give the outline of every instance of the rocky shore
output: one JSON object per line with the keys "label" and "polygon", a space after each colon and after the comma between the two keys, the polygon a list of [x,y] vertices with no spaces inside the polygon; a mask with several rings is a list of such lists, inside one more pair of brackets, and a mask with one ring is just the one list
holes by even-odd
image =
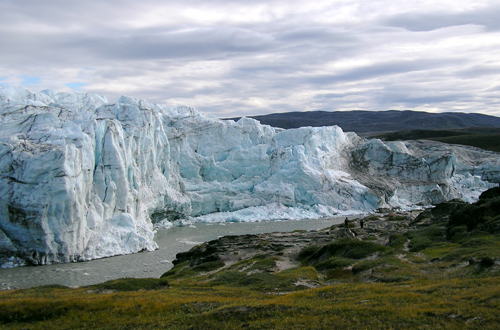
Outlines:
{"label": "rocky shore", "polygon": [[348,220],[347,224],[336,225],[316,231],[298,231],[287,233],[271,233],[255,235],[227,236],[196,246],[189,251],[177,254],[173,269],[161,276],[175,280],[200,280],[217,283],[231,275],[232,284],[245,283],[251,278],[262,280],[263,288],[267,279],[300,270],[309,269],[314,275],[293,277],[284,287],[311,287],[349,281],[374,282],[399,282],[417,278],[442,277],[480,276],[487,273],[491,275],[499,272],[499,244],[498,235],[500,231],[500,188],[493,188],[483,194],[477,203],[471,204],[456,200],[440,204],[431,209],[407,212],[387,210],[362,218]]}

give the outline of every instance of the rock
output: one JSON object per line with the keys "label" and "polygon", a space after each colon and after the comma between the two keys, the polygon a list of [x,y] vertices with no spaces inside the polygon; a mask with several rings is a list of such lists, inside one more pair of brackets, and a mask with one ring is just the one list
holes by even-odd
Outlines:
{"label": "rock", "polygon": [[[345,239],[358,240],[362,244],[370,246],[374,243],[386,246],[389,242],[389,236],[396,234],[401,234],[410,229],[410,221],[406,218],[397,223],[383,219],[366,221],[370,225],[364,229],[357,228],[353,230],[344,228],[343,224],[320,230],[288,232],[282,233],[277,232],[252,235],[230,236],[225,236],[194,247],[189,251],[176,254],[176,259],[172,262],[174,265],[185,264],[185,268],[196,269],[197,266],[216,261],[221,261],[212,271],[216,272],[224,269],[228,269],[248,274],[248,269],[260,260],[274,260],[276,264],[272,267],[266,267],[262,269],[252,270],[256,272],[277,273],[287,269],[298,267],[303,259],[299,254],[308,249],[316,250],[321,246]],[[182,273],[182,268],[175,268],[161,276],[170,276]],[[368,256],[368,259],[377,257],[378,253],[372,256]],[[353,249],[356,249],[357,244],[353,244]],[[319,256],[320,260],[324,260],[323,256]],[[355,254],[361,254],[358,250]]]}
{"label": "rock", "polygon": [[457,203],[457,206],[450,213],[448,227],[448,237],[454,229],[460,226],[466,226],[468,231],[474,230],[475,229],[485,231],[494,234],[500,233],[500,196],[498,196],[498,187],[495,187],[483,193],[481,199],[475,203],[471,204],[463,203]]}
{"label": "rock", "polygon": [[486,268],[488,268],[494,265],[495,264],[495,260],[491,258],[487,257],[483,257],[480,263],[481,267]]}
{"label": "rock", "polygon": [[481,193],[481,194],[479,197],[479,201],[481,202],[496,198],[500,197],[500,187],[493,187]]}

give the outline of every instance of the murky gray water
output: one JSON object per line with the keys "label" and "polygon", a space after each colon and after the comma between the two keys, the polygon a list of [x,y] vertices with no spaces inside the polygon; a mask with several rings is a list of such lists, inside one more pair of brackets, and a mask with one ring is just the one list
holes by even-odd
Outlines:
{"label": "murky gray water", "polygon": [[171,261],[175,259],[175,255],[179,252],[187,251],[192,247],[203,242],[215,239],[220,236],[292,231],[297,230],[317,230],[342,222],[345,217],[336,218],[276,221],[245,223],[228,223],[223,225],[215,224],[196,224],[196,228],[188,227],[178,227],[158,230],[155,240],[159,246],[158,250],[151,252],[147,252],[101,259],[86,262],[15,268],[11,269],[0,269],[0,289],[13,288],[25,288],[35,286],[51,284],[58,284],[72,287],[90,285],[114,279],[128,277],[158,277],[172,267]]}

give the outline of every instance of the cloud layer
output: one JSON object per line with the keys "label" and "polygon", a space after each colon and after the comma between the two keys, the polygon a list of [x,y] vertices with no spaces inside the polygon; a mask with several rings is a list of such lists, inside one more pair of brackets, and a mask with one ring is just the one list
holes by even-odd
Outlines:
{"label": "cloud layer", "polygon": [[478,112],[500,116],[500,30],[498,1],[474,3],[467,1],[377,1],[363,0],[317,1],[299,4],[287,1],[214,1],[198,0],[184,1],[146,0],[71,1],[57,0],[31,1],[3,0],[0,12],[0,85],[19,84],[33,90],[47,89],[89,91],[107,96],[112,101],[123,95],[130,95],[169,105],[185,104],[220,117],[262,114],[274,112],[319,110],[368,110],[409,109],[441,112],[446,111]]}

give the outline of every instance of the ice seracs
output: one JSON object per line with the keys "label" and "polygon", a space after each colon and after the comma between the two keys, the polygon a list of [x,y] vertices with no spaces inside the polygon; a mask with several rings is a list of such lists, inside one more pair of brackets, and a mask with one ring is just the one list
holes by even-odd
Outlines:
{"label": "ice seracs", "polygon": [[311,218],[329,215],[372,211],[379,207],[394,206],[411,207],[417,204],[429,204],[456,198],[473,201],[483,191],[500,181],[500,163],[498,154],[475,149],[428,142],[383,142],[379,140],[366,141],[353,133],[345,133],[338,127],[303,128],[288,130],[276,129],[246,118],[235,121],[222,121],[187,107],[167,107],[130,97],[122,97],[115,103],[109,103],[104,97],[86,93],[60,93],[50,90],[35,93],[21,87],[6,87],[0,89],[0,251],[5,265],[28,263],[37,264],[83,260],[155,249],[153,224],[191,224],[196,221],[213,222]]}

